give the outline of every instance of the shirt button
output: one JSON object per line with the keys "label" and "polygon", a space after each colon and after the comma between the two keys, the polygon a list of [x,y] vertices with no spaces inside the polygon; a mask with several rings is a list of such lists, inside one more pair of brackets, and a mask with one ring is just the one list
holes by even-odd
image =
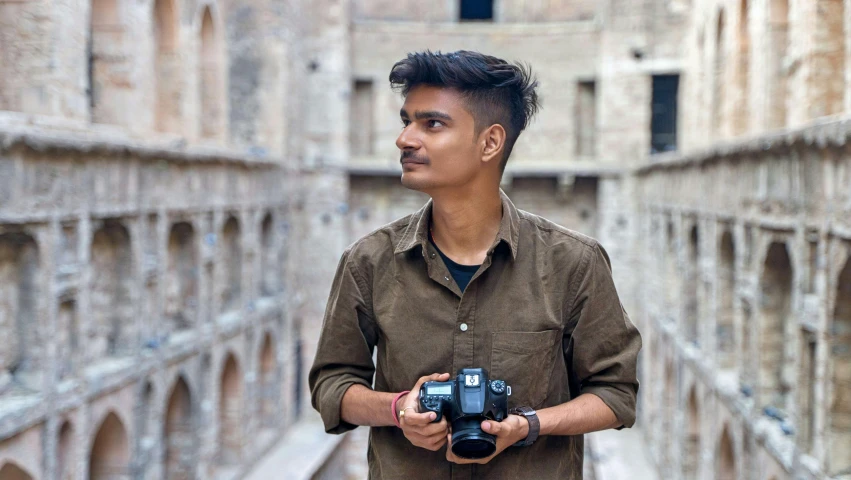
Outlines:
{"label": "shirt button", "polygon": [[436,254],[435,256],[435,253],[432,252],[430,255],[431,258],[435,258]]}
{"label": "shirt button", "polygon": [[460,329],[462,332],[466,332],[468,328],[467,324],[466,323],[462,323],[460,326]]}
{"label": "shirt button", "polygon": [[449,281],[449,277],[447,276],[444,277],[445,281]]}

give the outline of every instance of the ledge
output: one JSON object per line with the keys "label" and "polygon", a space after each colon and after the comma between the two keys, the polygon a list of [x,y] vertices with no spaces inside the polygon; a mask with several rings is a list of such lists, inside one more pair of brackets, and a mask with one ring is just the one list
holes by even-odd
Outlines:
{"label": "ledge", "polygon": [[266,480],[276,478],[292,480],[310,480],[326,463],[345,439],[346,435],[336,435],[326,434],[321,420],[318,415],[311,411],[306,413],[302,419],[290,427],[280,441],[262,458],[253,466],[243,478],[247,480]]}
{"label": "ledge", "polygon": [[94,125],[87,129],[79,128],[53,128],[27,125],[25,115],[16,122],[10,122],[5,114],[0,123],[0,154],[16,148],[23,148],[35,152],[61,152],[138,157],[144,159],[181,162],[234,164],[249,168],[285,167],[281,159],[269,157],[261,153],[255,155],[243,153],[223,147],[196,145],[188,145],[185,138],[160,134],[155,140],[146,141],[134,138],[114,128]]}
{"label": "ledge", "polygon": [[763,155],[769,152],[780,152],[802,147],[822,148],[835,147],[843,147],[851,143],[851,115],[837,115],[818,119],[800,128],[780,130],[760,135],[719,142],[707,148],[685,153],[673,152],[649,156],[650,164],[640,166],[634,170],[637,175],[645,175],[659,170],[699,166],[733,156]]}

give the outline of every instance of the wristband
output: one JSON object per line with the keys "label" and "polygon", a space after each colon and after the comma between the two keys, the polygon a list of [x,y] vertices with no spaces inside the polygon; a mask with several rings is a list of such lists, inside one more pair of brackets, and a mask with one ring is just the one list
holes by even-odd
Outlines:
{"label": "wristband", "polygon": [[409,391],[403,391],[396,395],[396,396],[391,403],[391,413],[393,417],[395,425],[399,428],[401,427],[397,414],[396,408],[396,404],[399,398],[411,392]]}

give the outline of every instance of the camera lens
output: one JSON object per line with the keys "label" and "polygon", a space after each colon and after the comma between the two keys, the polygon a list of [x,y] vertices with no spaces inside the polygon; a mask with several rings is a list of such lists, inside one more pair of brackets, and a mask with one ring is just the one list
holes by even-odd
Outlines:
{"label": "camera lens", "polygon": [[452,423],[452,452],[457,456],[462,458],[473,459],[485,458],[493,454],[496,449],[496,445],[495,436],[485,433],[481,428],[481,422],[485,420],[482,416],[474,416],[472,417],[461,417]]}

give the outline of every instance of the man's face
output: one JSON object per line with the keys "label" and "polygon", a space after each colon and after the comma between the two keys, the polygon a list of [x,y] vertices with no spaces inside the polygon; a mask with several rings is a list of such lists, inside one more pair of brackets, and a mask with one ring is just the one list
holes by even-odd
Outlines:
{"label": "man's face", "polygon": [[407,188],[428,193],[440,188],[466,185],[481,172],[481,151],[477,143],[474,118],[467,108],[462,97],[456,90],[422,85],[410,89],[400,113],[403,129],[395,143],[401,151],[402,174],[401,183]]}

